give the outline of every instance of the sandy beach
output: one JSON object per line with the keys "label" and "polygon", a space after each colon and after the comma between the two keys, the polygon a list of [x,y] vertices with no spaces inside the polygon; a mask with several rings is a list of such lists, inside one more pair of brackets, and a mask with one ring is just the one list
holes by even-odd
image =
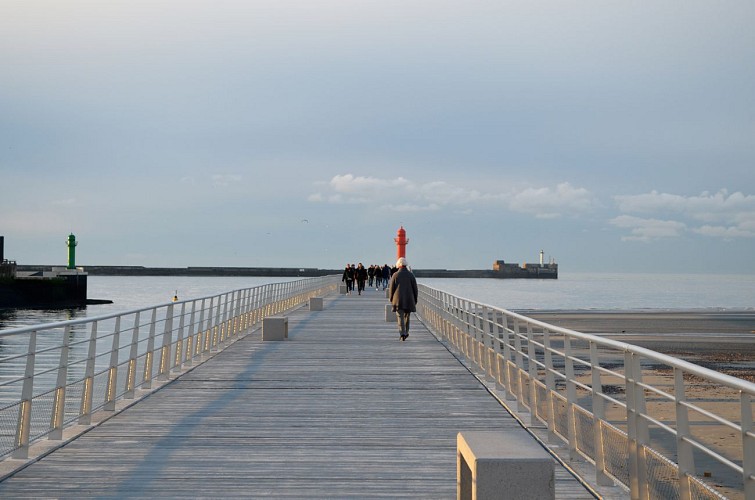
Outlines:
{"label": "sandy beach", "polygon": [[[545,312],[519,311],[525,315],[553,325],[633,344],[660,352],[755,383],[755,311],[574,311],[549,311]],[[739,421],[740,411],[738,403],[739,393],[735,390],[700,382],[687,388],[687,397],[701,406],[735,422]],[[736,432],[724,426],[717,426],[697,414],[692,414],[690,418],[693,432],[697,438],[731,459],[741,460],[741,444]],[[742,492],[737,485],[741,483],[741,478],[716,462],[698,454],[695,465],[699,475],[708,474],[706,481],[730,498],[742,498]],[[650,397],[647,410],[659,421],[671,423],[675,422],[675,408],[673,403]],[[673,386],[673,372],[669,367],[657,366],[645,374],[645,381],[671,391]],[[657,432],[653,446],[673,457],[676,449],[672,438],[660,439]],[[609,405],[608,416],[622,429],[625,416],[625,409]],[[589,374],[585,374],[581,382],[590,384]]]}
{"label": "sandy beach", "polygon": [[633,344],[677,357],[716,370],[755,382],[755,311],[636,311],[520,311],[525,315],[553,325]]}

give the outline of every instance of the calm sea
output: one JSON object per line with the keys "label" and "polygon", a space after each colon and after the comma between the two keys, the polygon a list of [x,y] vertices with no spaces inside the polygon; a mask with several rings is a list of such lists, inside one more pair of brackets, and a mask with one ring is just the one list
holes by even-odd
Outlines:
{"label": "calm sea", "polygon": [[[466,298],[498,307],[517,311],[538,310],[688,310],[694,309],[721,310],[755,310],[755,276],[727,275],[590,274],[560,273],[558,280],[435,279],[420,279],[421,283]],[[290,281],[297,278],[238,277],[127,277],[89,276],[89,298],[113,300],[113,304],[88,306],[84,308],[55,310],[0,310],[0,330],[35,324],[102,315],[166,303],[176,294],[183,300],[276,282]]]}

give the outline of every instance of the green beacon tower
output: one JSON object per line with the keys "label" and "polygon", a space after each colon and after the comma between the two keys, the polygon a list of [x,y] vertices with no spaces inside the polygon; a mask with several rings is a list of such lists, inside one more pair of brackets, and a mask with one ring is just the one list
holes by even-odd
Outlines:
{"label": "green beacon tower", "polygon": [[70,234],[67,240],[68,252],[68,264],[67,269],[76,269],[75,260],[75,247],[79,244],[76,241],[74,234]]}

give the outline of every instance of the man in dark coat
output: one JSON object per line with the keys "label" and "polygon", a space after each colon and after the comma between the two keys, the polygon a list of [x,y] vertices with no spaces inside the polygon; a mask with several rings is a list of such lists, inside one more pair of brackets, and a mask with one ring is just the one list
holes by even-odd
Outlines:
{"label": "man in dark coat", "polygon": [[392,275],[389,285],[389,298],[397,315],[400,338],[404,342],[409,335],[409,330],[410,316],[411,312],[416,312],[416,305],[418,298],[418,288],[415,276],[407,267],[406,258],[400,257],[396,264],[397,272]]}
{"label": "man in dark coat", "polygon": [[353,289],[353,284],[355,277],[355,271],[352,265],[347,264],[345,268],[344,272],[342,276],[342,282],[345,282],[347,287],[347,294],[350,294]]}

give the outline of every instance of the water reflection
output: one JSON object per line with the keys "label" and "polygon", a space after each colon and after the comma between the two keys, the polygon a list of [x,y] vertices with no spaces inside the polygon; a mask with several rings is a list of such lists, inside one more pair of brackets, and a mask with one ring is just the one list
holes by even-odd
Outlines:
{"label": "water reflection", "polygon": [[0,309],[0,330],[10,329],[39,324],[72,320],[86,317],[86,305],[81,307],[69,308],[29,309]]}

